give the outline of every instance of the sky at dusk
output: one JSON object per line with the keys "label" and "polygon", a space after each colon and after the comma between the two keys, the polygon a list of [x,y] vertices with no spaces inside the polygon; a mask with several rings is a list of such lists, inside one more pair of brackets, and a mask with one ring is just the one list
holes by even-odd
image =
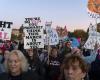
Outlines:
{"label": "sky at dusk", "polygon": [[94,19],[90,18],[87,11],[87,4],[88,0],[0,0],[0,20],[3,21],[9,21],[13,22],[13,28],[18,28],[23,24],[26,17],[40,17],[43,24],[44,26],[46,21],[51,21],[53,22],[52,27],[54,27],[54,29],[57,25],[60,26],[64,27],[66,25],[68,30],[71,31],[73,31],[75,29],[82,29],[86,30],[88,27],[90,23],[94,21]]}

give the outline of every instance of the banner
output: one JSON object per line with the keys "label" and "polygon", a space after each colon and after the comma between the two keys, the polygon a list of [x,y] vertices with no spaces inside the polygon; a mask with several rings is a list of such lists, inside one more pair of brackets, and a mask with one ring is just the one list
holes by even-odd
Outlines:
{"label": "banner", "polygon": [[12,26],[10,26],[14,23],[10,22],[0,21],[0,39],[5,40],[10,40],[11,38]]}

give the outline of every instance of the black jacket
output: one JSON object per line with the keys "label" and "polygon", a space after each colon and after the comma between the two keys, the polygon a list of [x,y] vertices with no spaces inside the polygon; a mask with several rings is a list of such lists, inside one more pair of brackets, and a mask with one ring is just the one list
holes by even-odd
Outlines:
{"label": "black jacket", "polygon": [[49,64],[46,65],[46,80],[58,80],[58,78],[60,74],[60,67],[61,63],[59,55],[58,57],[55,57],[49,56]]}
{"label": "black jacket", "polygon": [[37,59],[33,61],[34,60],[29,60],[28,58],[29,66],[29,71],[31,71],[39,76],[39,80],[44,80],[45,71],[45,67],[44,69],[43,65],[38,58]]}
{"label": "black jacket", "polygon": [[17,76],[16,79],[13,79],[13,77],[7,73],[4,73],[0,74],[0,80],[39,80],[37,75],[34,74],[36,73],[26,72],[22,74],[21,75],[19,78]]}
{"label": "black jacket", "polygon": [[89,76],[91,80],[100,80],[100,55],[98,53],[95,61],[91,63],[91,67],[89,71]]}

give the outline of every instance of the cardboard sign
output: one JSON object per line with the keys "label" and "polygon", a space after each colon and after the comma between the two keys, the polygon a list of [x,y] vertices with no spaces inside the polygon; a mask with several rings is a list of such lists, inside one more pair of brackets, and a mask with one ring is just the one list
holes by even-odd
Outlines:
{"label": "cardboard sign", "polygon": [[57,31],[49,27],[50,28],[46,30],[47,34],[47,36],[45,38],[45,43],[47,46],[49,42],[49,45],[57,45],[59,43],[59,39],[58,36]]}
{"label": "cardboard sign", "polygon": [[32,26],[24,27],[24,31],[25,35],[24,40],[24,47],[25,49],[34,48],[44,48],[44,43],[43,30],[43,26],[37,26],[36,25]]}
{"label": "cardboard sign", "polygon": [[5,40],[10,40],[11,38],[12,27],[10,26],[14,23],[10,22],[0,21],[0,39]]}

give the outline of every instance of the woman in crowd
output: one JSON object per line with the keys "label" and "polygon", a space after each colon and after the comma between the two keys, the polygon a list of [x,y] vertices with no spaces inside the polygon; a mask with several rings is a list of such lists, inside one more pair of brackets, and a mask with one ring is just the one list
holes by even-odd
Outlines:
{"label": "woman in crowd", "polygon": [[26,59],[22,52],[18,50],[15,50],[11,51],[8,55],[8,57],[5,61],[5,66],[6,72],[1,74],[0,75],[0,80],[38,80],[38,77],[35,73],[27,72],[28,68],[28,64]]}
{"label": "woman in crowd", "polygon": [[58,80],[58,76],[60,75],[60,70],[61,60],[59,59],[61,59],[59,55],[57,54],[59,54],[58,51],[57,47],[52,47],[51,52],[49,56],[49,58],[47,62],[46,70],[47,76],[46,74],[47,79],[45,80]]}
{"label": "woman in crowd", "polygon": [[62,66],[62,71],[61,69],[62,73],[59,80],[88,80],[86,79],[85,79],[88,69],[87,65],[81,57],[77,55],[73,54],[69,55],[65,58]]}
{"label": "woman in crowd", "polygon": [[63,60],[65,56],[66,55],[72,52],[71,42],[69,41],[65,42],[63,42],[63,46],[59,49],[61,50],[59,50],[62,61],[63,61]]}
{"label": "woman in crowd", "polygon": [[4,53],[3,57],[4,55],[4,60],[6,60],[7,59],[10,52],[9,50],[5,50]]}
{"label": "woman in crowd", "polygon": [[30,49],[32,48],[26,50],[27,54],[26,52],[27,56],[25,57],[27,57],[29,65],[28,71],[31,72],[29,71],[34,72],[39,76],[39,80],[44,80],[45,70],[42,63],[41,62],[39,58],[37,49]]}

